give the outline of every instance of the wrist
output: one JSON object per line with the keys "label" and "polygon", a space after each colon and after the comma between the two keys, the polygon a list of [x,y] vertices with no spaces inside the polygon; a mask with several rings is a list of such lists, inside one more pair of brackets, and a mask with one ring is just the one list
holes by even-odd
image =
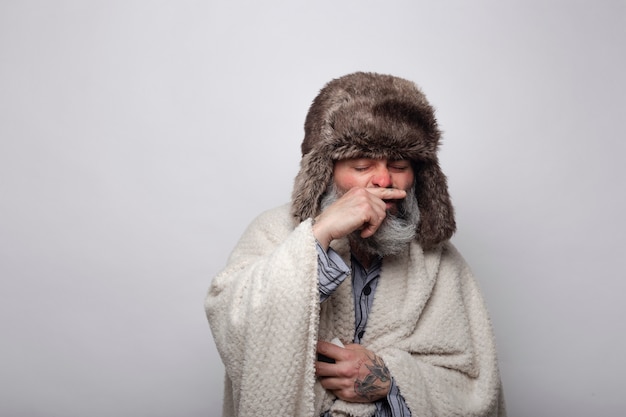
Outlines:
{"label": "wrist", "polygon": [[322,224],[318,222],[318,218],[314,218],[312,222],[312,232],[315,238],[322,248],[326,251],[329,247],[332,239],[331,240],[330,234],[325,231]]}

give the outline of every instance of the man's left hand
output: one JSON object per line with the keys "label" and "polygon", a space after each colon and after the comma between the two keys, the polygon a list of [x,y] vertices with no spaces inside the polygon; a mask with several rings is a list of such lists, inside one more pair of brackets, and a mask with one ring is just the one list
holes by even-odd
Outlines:
{"label": "man's left hand", "polygon": [[391,376],[382,359],[373,352],[358,344],[350,344],[343,348],[324,341],[318,341],[317,352],[335,360],[334,364],[316,361],[316,375],[319,379],[322,386],[344,401],[367,403],[379,400],[387,396],[391,385]]}

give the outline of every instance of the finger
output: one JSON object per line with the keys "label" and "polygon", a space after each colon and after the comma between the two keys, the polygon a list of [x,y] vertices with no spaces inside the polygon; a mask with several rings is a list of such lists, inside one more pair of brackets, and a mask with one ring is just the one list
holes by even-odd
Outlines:
{"label": "finger", "polygon": [[387,214],[384,206],[381,208],[377,207],[373,210],[369,220],[367,223],[365,223],[360,233],[361,237],[366,238],[371,236],[375,234],[375,233],[385,220]]}
{"label": "finger", "polygon": [[364,351],[368,350],[362,345],[357,343],[348,343],[350,344],[347,344],[343,347],[347,350],[356,351]]}
{"label": "finger", "polygon": [[354,383],[353,381],[345,378],[338,378],[329,377],[325,378],[322,378],[319,380],[323,388],[331,391],[342,390],[352,388],[353,390]]}
{"label": "finger", "polygon": [[315,361],[315,372],[316,376],[321,377],[336,377],[338,373],[336,369],[337,365],[321,361]]}
{"label": "finger", "polygon": [[317,346],[317,352],[322,354],[328,357],[336,360],[336,361],[344,359],[345,355],[345,349],[332,343],[319,340]]}
{"label": "finger", "polygon": [[371,188],[366,188],[367,191],[377,197],[383,200],[404,199],[407,194],[405,190],[394,188],[384,188],[375,187]]}
{"label": "finger", "polygon": [[373,223],[367,223],[362,229],[360,235],[363,238],[367,238],[373,236],[376,232],[382,223],[382,220],[381,222]]}

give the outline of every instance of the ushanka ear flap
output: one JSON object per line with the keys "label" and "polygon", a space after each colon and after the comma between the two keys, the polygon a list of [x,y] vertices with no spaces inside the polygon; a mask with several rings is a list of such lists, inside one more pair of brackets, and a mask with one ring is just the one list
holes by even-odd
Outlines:
{"label": "ushanka ear flap", "polygon": [[333,161],[321,151],[313,150],[305,155],[301,159],[300,169],[295,179],[292,195],[292,202],[291,213],[297,225],[298,224],[308,218],[313,218],[318,214],[320,207],[320,201],[327,188],[330,183],[333,171]]}
{"label": "ushanka ear flap", "polygon": [[454,217],[454,212],[448,190],[446,177],[441,170],[436,160],[431,161],[422,161],[415,166],[415,186],[416,196],[420,212],[420,221],[417,228],[417,239],[424,249],[427,249],[435,247],[447,240],[453,235],[456,229],[456,225]]}

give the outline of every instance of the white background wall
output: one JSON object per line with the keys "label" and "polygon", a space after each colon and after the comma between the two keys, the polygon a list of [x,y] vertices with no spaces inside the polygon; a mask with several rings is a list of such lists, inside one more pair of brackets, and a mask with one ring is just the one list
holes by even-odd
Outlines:
{"label": "white background wall", "polygon": [[626,371],[625,236],[626,1],[329,1],[36,1],[2,0],[0,4],[0,415],[13,417],[118,416],[218,416],[221,402],[222,369],[203,311],[204,293],[248,222],[262,210],[288,201],[298,165],[303,121],[310,102],[327,80],[357,70],[391,73],[417,81],[436,108],[444,136],[441,158],[457,211],[459,230],[454,240],[479,277],[494,323],[510,416],[623,416],[626,412],[623,377]]}

